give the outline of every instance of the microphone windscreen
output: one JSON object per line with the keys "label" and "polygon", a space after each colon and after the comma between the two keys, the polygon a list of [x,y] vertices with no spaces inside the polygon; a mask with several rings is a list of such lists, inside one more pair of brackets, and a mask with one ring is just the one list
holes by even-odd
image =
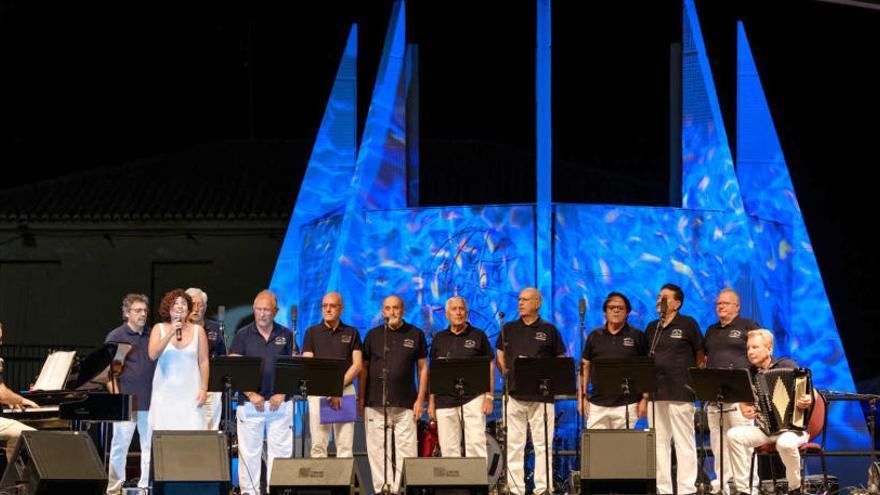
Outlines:
{"label": "microphone windscreen", "polygon": [[297,305],[293,304],[290,308],[291,321],[297,321],[298,311]]}
{"label": "microphone windscreen", "polygon": [[219,322],[220,321],[224,321],[225,317],[225,309],[226,309],[224,305],[220,305],[219,307],[218,305],[218,311],[217,313]]}
{"label": "microphone windscreen", "polygon": [[584,315],[586,311],[586,303],[585,299],[579,299],[578,304],[579,302],[579,311],[580,315]]}

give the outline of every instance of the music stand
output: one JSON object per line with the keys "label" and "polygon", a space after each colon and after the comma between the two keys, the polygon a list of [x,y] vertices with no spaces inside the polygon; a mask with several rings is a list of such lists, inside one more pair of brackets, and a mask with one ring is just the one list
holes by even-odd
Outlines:
{"label": "music stand", "polygon": [[223,392],[223,406],[225,417],[223,428],[224,433],[227,437],[228,455],[230,467],[230,474],[232,471],[232,458],[233,436],[235,432],[232,421],[232,391],[256,391],[262,389],[262,359],[258,357],[232,356],[217,356],[210,359],[208,392]]}
{"label": "music stand", "polygon": [[[299,394],[306,406],[309,394],[332,397],[342,397],[344,376],[348,366],[347,361],[343,359],[306,357],[298,356],[284,356],[276,358],[275,365],[275,379],[272,393],[281,393],[293,396]],[[305,435],[306,425],[304,412],[302,420],[301,457],[305,458]],[[296,407],[292,407],[292,427],[295,436],[295,423]]]}
{"label": "music stand", "polygon": [[492,359],[488,357],[474,357],[472,358],[439,358],[431,361],[431,368],[430,393],[436,395],[456,396],[459,400],[460,425],[461,435],[461,457],[466,457],[465,427],[464,422],[463,401],[464,395],[478,395],[490,392],[490,379],[488,371],[488,365]]}
{"label": "music stand", "polygon": [[720,453],[713,452],[713,455],[720,455],[720,461],[719,486],[723,493],[726,481],[724,474],[724,403],[754,402],[755,398],[748,370],[744,369],[711,369],[689,368],[692,387],[697,399],[703,402],[717,402],[719,410],[720,448]]}
{"label": "music stand", "polygon": [[554,490],[550,476],[550,466],[549,455],[550,447],[547,428],[548,420],[546,398],[557,395],[567,395],[576,394],[575,367],[574,358],[525,358],[519,357],[514,360],[514,389],[518,395],[523,394],[527,395],[536,394],[543,396],[543,418],[545,449],[545,469],[547,489],[550,493]]}
{"label": "music stand", "polygon": [[598,359],[591,362],[591,382],[595,393],[606,395],[613,395],[622,394],[627,398],[625,410],[626,430],[631,428],[629,412],[629,395],[654,392],[656,388],[656,369],[652,359],[647,357],[631,357],[629,358],[618,358]]}

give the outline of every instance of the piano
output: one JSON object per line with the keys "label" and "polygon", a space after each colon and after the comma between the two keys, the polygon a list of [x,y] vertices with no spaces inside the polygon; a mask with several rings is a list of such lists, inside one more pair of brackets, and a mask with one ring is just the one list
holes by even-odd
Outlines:
{"label": "piano", "polygon": [[38,429],[73,429],[81,421],[94,422],[127,421],[135,417],[133,395],[110,393],[107,387],[113,375],[117,376],[121,372],[123,361],[132,346],[122,343],[107,343],[88,355],[77,364],[73,364],[66,370],[61,371],[66,374],[65,384],[62,390],[39,390],[20,394],[36,403],[41,407],[17,410],[4,406],[2,416],[13,419]]}

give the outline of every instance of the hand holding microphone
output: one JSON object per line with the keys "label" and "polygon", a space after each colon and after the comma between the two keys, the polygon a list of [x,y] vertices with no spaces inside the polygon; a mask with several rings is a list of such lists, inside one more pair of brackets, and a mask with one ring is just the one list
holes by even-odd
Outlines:
{"label": "hand holding microphone", "polygon": [[179,343],[182,339],[183,314],[183,312],[179,310],[175,312],[173,326],[175,329],[176,339]]}

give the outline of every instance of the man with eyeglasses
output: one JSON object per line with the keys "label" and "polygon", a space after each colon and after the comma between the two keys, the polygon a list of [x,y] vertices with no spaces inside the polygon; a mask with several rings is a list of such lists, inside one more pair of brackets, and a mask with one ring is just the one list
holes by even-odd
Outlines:
{"label": "man with eyeglasses", "polygon": [[[740,316],[740,299],[738,293],[732,289],[726,288],[719,292],[716,302],[716,311],[719,321],[708,327],[704,341],[705,353],[704,366],[708,368],[737,369],[749,368],[750,364],[747,354],[748,331],[761,328],[756,322]],[[717,478],[712,481],[712,494],[722,491],[725,495],[729,493],[729,481],[734,477],[730,461],[729,442],[724,443],[724,474],[727,479],[723,484],[718,478],[721,472],[720,415],[718,404],[714,402],[707,405],[707,413],[710,436],[710,443],[714,459],[714,470]],[[746,418],[736,403],[725,404],[724,417],[724,435],[728,437],[728,432],[732,427],[752,425],[753,421]]]}
{"label": "man with eyeglasses", "polygon": [[354,421],[330,423],[321,418],[321,402],[325,402],[331,408],[337,410],[343,407],[343,400],[350,399],[352,413],[356,410],[356,393],[354,382],[362,368],[362,349],[361,340],[357,329],[340,321],[344,307],[342,295],[337,292],[329,292],[322,298],[322,322],[312,326],[306,330],[303,342],[303,357],[311,357],[344,359],[348,365],[344,378],[343,397],[326,397],[312,396],[308,397],[309,417],[309,424],[311,439],[311,457],[327,457],[331,429],[333,433],[336,450],[336,457],[352,457],[352,449],[355,426]]}
{"label": "man with eyeglasses", "polygon": [[236,410],[239,460],[238,475],[242,494],[259,495],[263,441],[265,436],[267,458],[266,479],[271,481],[272,467],[275,457],[290,458],[293,452],[292,425],[292,402],[283,394],[273,394],[275,359],[280,356],[290,356],[292,352],[292,331],[274,321],[278,308],[276,296],[270,291],[264,290],[257,295],[253,304],[254,322],[238,330],[230,347],[230,355],[260,357],[263,361],[262,387],[257,391],[246,391],[239,398],[239,404]]}
{"label": "man with eyeglasses", "polygon": [[[594,329],[588,336],[582,354],[583,379],[581,381],[581,394],[577,409],[582,413],[589,429],[618,429],[631,428],[638,419],[647,413],[647,399],[635,393],[629,397],[622,394],[603,395],[595,393],[588,395],[587,388],[590,378],[591,363],[598,359],[614,359],[644,356],[647,352],[645,333],[629,324],[627,320],[632,305],[626,296],[618,292],[610,292],[602,305],[606,321],[604,326]],[[629,420],[627,425],[627,408]]]}
{"label": "man with eyeglasses", "polygon": [[136,428],[139,433],[141,470],[138,488],[147,488],[149,483],[152,430],[148,421],[152,389],[153,376],[156,364],[149,358],[148,349],[150,330],[146,326],[148,306],[148,297],[142,294],[127,294],[122,302],[123,324],[109,333],[105,339],[105,343],[126,343],[132,346],[130,351],[126,356],[123,370],[119,378],[119,390],[112,389],[112,383],[110,392],[134,395],[135,400],[136,416],[132,421],[113,422],[111,448],[108,463],[108,494],[119,494],[126,479],[126,465],[129,447]]}

